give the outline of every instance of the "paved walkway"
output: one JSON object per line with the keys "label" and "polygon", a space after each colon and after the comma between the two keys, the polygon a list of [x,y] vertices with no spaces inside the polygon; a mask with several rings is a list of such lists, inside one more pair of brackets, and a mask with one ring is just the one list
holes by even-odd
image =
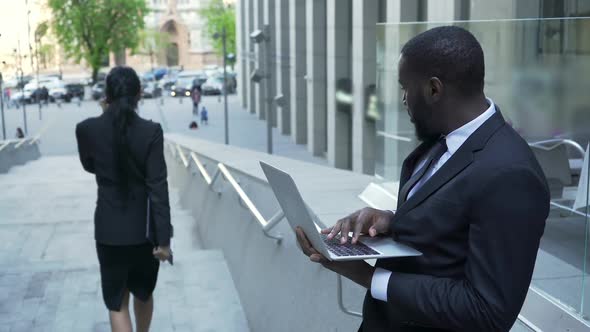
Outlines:
{"label": "paved walkway", "polygon": [[[28,105],[27,112],[29,135],[34,135],[43,130],[40,148],[43,156],[56,155],[72,155],[77,153],[74,131],[76,124],[86,118],[102,114],[97,101],[84,101],[79,107],[77,103],[62,104],[59,108],[55,103],[42,108],[43,117],[40,121],[37,105]],[[167,128],[169,133],[179,133],[219,143],[224,143],[224,128],[223,105],[216,96],[204,96],[202,104],[209,109],[209,125],[201,127],[197,130],[189,130],[188,125],[192,118],[192,106],[189,98],[181,98],[164,97],[164,104],[160,106],[160,100],[146,99],[139,106],[139,112],[142,117],[161,123]],[[230,144],[239,147],[266,152],[266,122],[258,119],[257,115],[250,113],[242,108],[237,95],[229,95],[228,100],[230,139]],[[324,165],[328,165],[327,158],[312,156],[305,145],[294,144],[291,137],[279,133],[278,129],[273,128],[273,145],[275,154],[295,159]],[[22,109],[13,108],[5,111],[8,138],[13,138],[17,127],[23,127],[23,116]]]}
{"label": "paved walkway", "polygon": [[[94,243],[92,217],[96,195],[94,178],[82,170],[76,156],[47,157],[13,169],[0,176],[0,300],[0,332],[27,331],[110,331],[107,312],[102,301],[99,272]],[[175,266],[163,265],[155,294],[156,304],[152,331],[248,331],[248,325],[222,252],[213,250],[201,250],[192,229],[193,218],[177,206],[176,193],[171,189],[172,218],[177,236],[174,240]]]}

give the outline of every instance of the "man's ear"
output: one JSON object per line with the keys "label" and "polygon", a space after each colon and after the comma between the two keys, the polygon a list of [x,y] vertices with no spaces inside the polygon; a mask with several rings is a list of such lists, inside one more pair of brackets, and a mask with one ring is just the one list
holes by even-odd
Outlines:
{"label": "man's ear", "polygon": [[428,82],[428,90],[427,95],[429,99],[433,102],[438,102],[442,97],[444,86],[442,82],[439,78],[435,77],[431,77]]}

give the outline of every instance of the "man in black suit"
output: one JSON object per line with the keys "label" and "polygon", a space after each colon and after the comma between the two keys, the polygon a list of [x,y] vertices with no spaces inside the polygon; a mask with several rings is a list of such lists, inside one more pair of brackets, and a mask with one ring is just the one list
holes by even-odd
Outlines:
{"label": "man in black suit", "polygon": [[298,239],[303,251],[311,259],[367,288],[360,331],[508,331],[514,323],[522,306],[530,283],[540,241],[549,209],[549,192],[543,173],[527,143],[505,122],[498,107],[484,95],[484,56],[480,45],[472,34],[462,28],[447,26],[429,30],[413,38],[403,47],[398,66],[404,104],[422,144],[404,160],[396,211],[384,211],[366,208],[338,221],[333,227],[323,231],[330,239],[340,234],[342,244],[349,240],[349,231],[354,232],[351,241],[355,244],[360,234],[389,236],[422,252],[422,256],[378,260],[374,267],[362,261],[348,262],[331,262],[313,249],[302,230],[297,230]]}

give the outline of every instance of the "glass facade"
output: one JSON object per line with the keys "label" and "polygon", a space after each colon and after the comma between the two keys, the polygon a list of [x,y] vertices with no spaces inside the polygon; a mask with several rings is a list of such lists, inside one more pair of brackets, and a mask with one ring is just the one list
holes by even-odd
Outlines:
{"label": "glass facade", "polygon": [[[551,188],[552,197],[550,214],[542,241],[531,286],[557,303],[566,307],[584,319],[590,319],[590,279],[587,274],[590,269],[588,253],[588,155],[587,148],[590,138],[590,94],[587,90],[590,85],[590,18],[465,21],[453,23],[471,31],[481,43],[484,51],[486,66],[485,93],[499,106],[505,118],[531,146],[543,169]],[[440,24],[419,23],[403,24],[380,24],[377,28],[377,107],[379,114],[377,124],[376,175],[395,185],[399,178],[403,160],[418,144],[413,127],[401,102],[401,90],[398,83],[397,66],[400,50],[404,43],[417,34]]]}

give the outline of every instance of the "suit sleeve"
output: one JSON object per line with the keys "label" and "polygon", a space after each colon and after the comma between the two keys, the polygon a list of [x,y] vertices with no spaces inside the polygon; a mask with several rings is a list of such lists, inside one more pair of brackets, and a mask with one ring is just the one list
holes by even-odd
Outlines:
{"label": "suit sleeve", "polygon": [[146,182],[151,200],[151,211],[154,221],[157,240],[159,245],[166,246],[170,244],[170,240],[173,232],[170,217],[170,212],[167,177],[167,170],[163,152],[163,131],[159,124],[151,143],[147,158],[146,167]]}
{"label": "suit sleeve", "polygon": [[490,179],[487,183],[482,183],[483,190],[475,196],[469,211],[470,223],[467,259],[463,279],[455,279],[426,275],[399,273],[393,272],[388,282],[388,311],[402,310],[419,324],[458,331],[508,331],[518,316],[529,287],[540,241],[549,209],[549,196],[546,182],[525,166],[501,171]]}
{"label": "suit sleeve", "polygon": [[82,128],[84,128],[80,122],[76,127],[75,131],[76,135],[79,157],[83,167],[87,172],[93,173],[95,172],[94,163],[92,158],[89,153],[89,148],[86,136]]}

